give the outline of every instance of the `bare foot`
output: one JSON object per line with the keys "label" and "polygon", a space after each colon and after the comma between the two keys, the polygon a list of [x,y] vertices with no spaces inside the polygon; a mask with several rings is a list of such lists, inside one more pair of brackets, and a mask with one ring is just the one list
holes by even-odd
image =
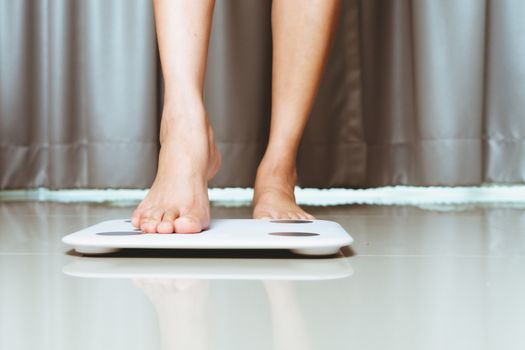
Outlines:
{"label": "bare foot", "polygon": [[183,111],[168,105],[164,105],[160,136],[161,147],[159,157],[157,174],[153,184],[145,198],[139,205],[132,215],[132,224],[144,232],[151,233],[198,233],[209,226],[210,212],[207,188],[207,183],[217,172],[220,166],[220,155],[213,141],[213,132],[207,120],[205,109],[199,104],[197,106]]}
{"label": "bare foot", "polygon": [[254,193],[253,204],[254,208],[253,213],[253,218],[258,219],[314,219],[314,217],[300,208],[295,202],[294,189],[297,177],[295,167],[287,165],[288,164],[293,164],[293,162],[283,162],[288,163],[284,166],[268,160],[263,159],[258,169],[254,189]]}
{"label": "bare foot", "polygon": [[210,349],[210,336],[208,306],[210,284],[208,280],[150,279],[137,279],[133,281],[136,287],[140,288],[152,303],[157,313],[160,336],[161,349],[182,349],[186,350],[199,349]]}

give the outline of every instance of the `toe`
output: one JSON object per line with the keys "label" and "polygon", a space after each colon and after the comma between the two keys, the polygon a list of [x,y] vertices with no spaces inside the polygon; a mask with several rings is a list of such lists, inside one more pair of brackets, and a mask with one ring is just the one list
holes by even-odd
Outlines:
{"label": "toe", "polygon": [[197,233],[202,231],[203,227],[200,220],[194,216],[190,215],[185,215],[177,218],[174,223],[175,232],[180,233]]}
{"label": "toe", "polygon": [[152,214],[152,210],[151,209],[147,209],[143,211],[140,218],[139,225],[140,228],[143,232],[148,232],[144,230],[147,228],[146,227],[146,224],[149,223]]}
{"label": "toe", "polygon": [[274,220],[284,219],[286,217],[283,217],[282,213],[281,213],[277,211],[269,211],[268,213],[271,219]]}
{"label": "toe", "polygon": [[140,216],[133,216],[131,219],[131,223],[133,227],[138,228],[140,228]]}
{"label": "toe", "polygon": [[157,232],[159,233],[163,233],[167,234],[176,232],[175,231],[174,222],[176,216],[175,212],[171,211],[166,211],[162,217],[162,221],[158,224],[157,228]]}
{"label": "toe", "polygon": [[302,212],[298,214],[299,218],[303,220],[308,220],[309,218],[308,219],[308,214],[304,212]]}
{"label": "toe", "polygon": [[300,219],[299,215],[297,214],[299,213],[293,212],[289,212],[288,215],[289,219],[296,220]]}
{"label": "toe", "polygon": [[140,227],[140,223],[143,210],[138,208],[133,211],[131,218],[131,223],[135,228],[139,228]]}
{"label": "toe", "polygon": [[311,215],[313,214],[304,213],[306,214],[306,218],[309,220],[315,220],[315,216]]}
{"label": "toe", "polygon": [[160,209],[154,209],[145,213],[145,218],[142,222],[144,223],[142,224],[141,222],[141,228],[143,232],[152,233],[156,233],[158,224],[159,224],[164,213],[164,211]]}
{"label": "toe", "polygon": [[155,233],[156,229],[156,225],[152,222],[148,221],[141,224],[141,231],[145,233]]}
{"label": "toe", "polygon": [[255,219],[268,219],[266,220],[272,219],[272,214],[266,211],[259,211],[255,212],[254,210],[253,217]]}
{"label": "toe", "polygon": [[133,216],[131,218],[131,223],[133,227],[138,228],[140,227],[140,214],[133,214]]}

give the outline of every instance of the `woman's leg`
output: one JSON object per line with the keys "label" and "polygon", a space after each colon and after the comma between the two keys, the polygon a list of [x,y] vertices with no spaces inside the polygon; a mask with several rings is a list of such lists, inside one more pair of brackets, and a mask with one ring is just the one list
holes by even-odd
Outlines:
{"label": "woman's leg", "polygon": [[203,87],[214,0],[154,0],[156,28],[165,87],[164,102],[160,134],[161,146],[157,174],[150,191],[134,212],[132,218],[132,224],[146,232],[170,233],[175,232],[187,233],[198,232],[207,227],[210,219],[207,189],[207,181],[217,172],[220,165],[220,156],[214,144],[212,131],[208,121],[203,102]]}
{"label": "woman's leg", "polygon": [[294,189],[296,179],[296,170],[295,163],[298,146],[321,78],[323,66],[326,60],[340,5],[339,0],[274,0],[272,8],[273,57],[271,126],[268,146],[257,172],[254,197],[254,218],[275,218],[306,219],[312,217],[295,204]]}

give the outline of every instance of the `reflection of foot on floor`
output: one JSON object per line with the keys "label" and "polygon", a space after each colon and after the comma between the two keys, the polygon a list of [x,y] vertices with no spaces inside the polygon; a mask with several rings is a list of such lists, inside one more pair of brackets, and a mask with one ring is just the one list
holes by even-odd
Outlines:
{"label": "reflection of foot on floor", "polygon": [[312,349],[311,340],[308,335],[308,330],[303,315],[298,293],[294,282],[285,280],[275,281],[267,280],[262,282],[270,304],[275,349],[298,350],[307,350]]}
{"label": "reflection of foot on floor", "polygon": [[[295,167],[292,167],[287,164],[281,164],[263,159],[258,169],[254,189],[253,208],[253,217],[257,219],[267,218],[274,219],[314,219],[314,217],[303,210],[295,203],[294,189],[297,177]],[[293,162],[288,163],[293,165]]]}
{"label": "reflection of foot on floor", "polygon": [[133,283],[145,293],[157,312],[160,330],[162,349],[208,349],[209,342],[208,338],[209,334],[208,318],[206,313],[209,290],[209,281],[203,280],[143,279],[136,279]]}
{"label": "reflection of foot on floor", "polygon": [[208,226],[210,218],[210,212],[207,188],[207,181],[216,174],[220,166],[220,155],[214,143],[212,130],[203,107],[193,108],[189,113],[175,110],[169,106],[164,106],[161,128],[161,149],[159,155],[159,163],[156,178],[148,194],[133,213],[132,220],[133,225],[148,233],[194,233],[199,232]]}

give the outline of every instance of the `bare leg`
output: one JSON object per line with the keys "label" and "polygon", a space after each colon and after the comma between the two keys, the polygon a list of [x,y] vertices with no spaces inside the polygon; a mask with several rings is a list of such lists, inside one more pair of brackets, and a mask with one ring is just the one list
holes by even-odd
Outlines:
{"label": "bare leg", "polygon": [[207,190],[207,181],[216,174],[220,165],[220,156],[214,144],[212,130],[209,124],[203,101],[203,87],[207,54],[214,3],[214,0],[154,0],[156,27],[165,86],[164,103],[160,135],[161,146],[157,176],[148,194],[133,213],[132,224],[146,232],[170,233],[175,232],[188,233],[199,232],[208,226],[210,218]]}
{"label": "bare leg", "polygon": [[298,146],[321,78],[324,63],[326,59],[340,6],[339,0],[274,0],[272,8],[273,54],[271,130],[268,147],[257,172],[254,197],[254,218],[308,219],[312,217],[295,204],[294,189],[297,175],[295,163]]}

